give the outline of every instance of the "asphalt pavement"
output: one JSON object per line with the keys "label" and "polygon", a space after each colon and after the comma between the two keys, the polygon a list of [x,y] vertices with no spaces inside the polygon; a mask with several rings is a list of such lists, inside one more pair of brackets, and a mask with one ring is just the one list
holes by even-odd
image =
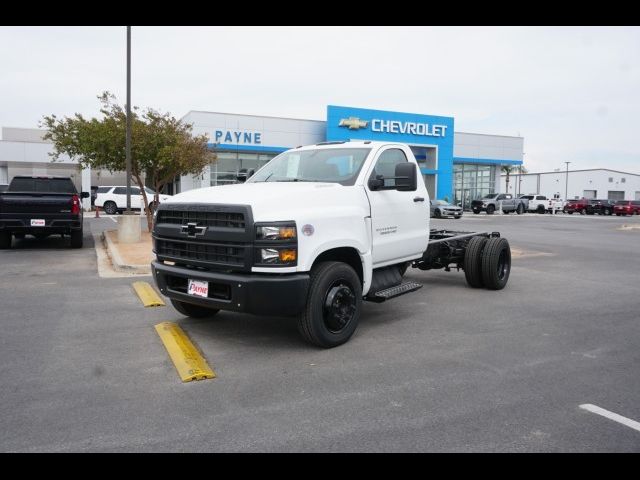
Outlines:
{"label": "asphalt pavement", "polygon": [[[617,230],[623,224],[640,225],[639,218],[552,215],[482,215],[432,221],[432,227],[476,231],[500,231],[522,255],[514,258],[509,285],[502,291],[475,290],[466,285],[463,272],[409,270],[407,278],[424,284],[422,289],[382,304],[365,304],[360,326],[350,342],[332,350],[322,350],[303,343],[293,320],[222,312],[212,319],[186,319],[169,306],[145,309],[131,288],[132,278],[99,278],[92,234],[116,226],[111,218],[85,218],[85,248],[72,251],[61,238],[15,240],[13,249],[0,252],[0,451],[273,451],[639,452],[640,431],[580,408],[584,404],[592,404],[640,422],[640,297],[638,287],[640,264],[640,230]],[[153,326],[162,321],[177,321],[201,350],[218,375],[217,379],[182,384]]]}

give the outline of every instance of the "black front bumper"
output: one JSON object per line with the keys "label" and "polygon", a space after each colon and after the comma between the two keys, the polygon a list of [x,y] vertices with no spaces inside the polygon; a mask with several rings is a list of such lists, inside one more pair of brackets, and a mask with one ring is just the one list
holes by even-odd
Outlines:
{"label": "black front bumper", "polygon": [[[151,264],[154,278],[161,292],[171,299],[212,308],[264,315],[280,315],[284,316],[295,315],[302,311],[306,303],[309,281],[309,275],[305,273],[287,274],[262,274],[217,272],[196,270],[164,264],[154,260]],[[209,294],[207,298],[187,294],[188,279],[209,281]]]}

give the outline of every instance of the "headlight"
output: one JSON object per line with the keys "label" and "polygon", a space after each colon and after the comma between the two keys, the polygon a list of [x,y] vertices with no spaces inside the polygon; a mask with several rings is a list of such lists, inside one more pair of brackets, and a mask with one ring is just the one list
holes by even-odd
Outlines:
{"label": "headlight", "polygon": [[152,230],[155,229],[157,219],[158,209],[156,209],[158,208],[154,209],[152,217]]}
{"label": "headlight", "polygon": [[284,267],[297,265],[297,228],[295,222],[275,222],[271,224],[260,224],[256,225],[256,237],[255,266],[277,266]]}
{"label": "headlight", "polygon": [[287,224],[285,225],[263,225],[257,227],[256,240],[296,240],[296,225]]}

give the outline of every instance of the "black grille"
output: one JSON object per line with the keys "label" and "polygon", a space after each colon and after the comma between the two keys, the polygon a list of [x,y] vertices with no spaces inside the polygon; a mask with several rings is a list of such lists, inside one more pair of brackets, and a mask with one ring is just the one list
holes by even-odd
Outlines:
{"label": "black grille", "polygon": [[184,225],[188,223],[196,222],[199,226],[220,227],[243,229],[245,228],[245,217],[243,213],[237,212],[194,211],[196,210],[188,211],[160,210],[158,213],[157,223]]}
{"label": "black grille", "polygon": [[245,246],[231,242],[202,243],[176,240],[156,239],[156,254],[160,257],[164,257],[171,258],[176,260],[223,264],[234,266],[244,266],[245,260]]}

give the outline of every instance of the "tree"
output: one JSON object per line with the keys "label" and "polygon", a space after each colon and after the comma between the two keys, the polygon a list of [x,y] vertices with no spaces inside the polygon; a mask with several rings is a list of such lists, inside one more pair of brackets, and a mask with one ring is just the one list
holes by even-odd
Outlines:
{"label": "tree", "polygon": [[511,174],[513,170],[513,166],[511,165],[502,165],[500,170],[506,174],[505,183],[506,181],[506,188],[505,193],[509,193],[509,188],[510,174]]}
{"label": "tree", "polygon": [[[204,135],[192,136],[192,124],[186,124],[167,113],[161,113],[150,108],[141,111],[135,105],[132,109],[132,140],[131,144],[132,176],[142,193],[149,231],[152,227],[150,203],[144,187],[143,176],[153,187],[155,194],[153,201],[154,208],[159,202],[158,193],[163,186],[173,180],[176,176],[190,174],[199,174],[205,167],[216,159],[216,155],[209,151],[207,146],[208,138]],[[58,118],[54,115],[44,116],[41,125],[47,129],[44,138],[53,142],[52,161],[57,161],[62,154],[66,154],[82,166],[97,169],[105,169],[110,172],[126,170],[125,146],[126,124],[126,110],[118,104],[116,97],[107,91],[99,96],[101,119],[94,118],[88,119],[77,113],[71,117]]]}

